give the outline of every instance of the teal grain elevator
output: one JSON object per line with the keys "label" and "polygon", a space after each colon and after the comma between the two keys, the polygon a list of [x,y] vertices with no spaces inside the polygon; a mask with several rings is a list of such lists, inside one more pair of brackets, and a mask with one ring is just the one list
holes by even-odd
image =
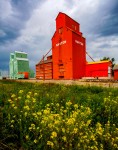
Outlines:
{"label": "teal grain elevator", "polygon": [[10,53],[10,57],[9,68],[9,75],[10,79],[23,79],[34,78],[34,71],[29,68],[29,61],[27,57],[27,53],[18,51],[13,52],[15,53]]}

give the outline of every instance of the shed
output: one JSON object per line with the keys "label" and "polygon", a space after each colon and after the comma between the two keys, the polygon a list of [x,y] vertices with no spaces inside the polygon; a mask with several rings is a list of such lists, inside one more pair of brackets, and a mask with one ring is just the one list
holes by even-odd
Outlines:
{"label": "shed", "polygon": [[109,60],[105,60],[107,61],[100,61],[94,62],[90,62],[86,64],[86,77],[104,77],[111,78],[112,76],[112,70],[111,65],[112,67],[112,62]]}
{"label": "shed", "polygon": [[118,80],[118,64],[116,65],[115,65],[113,69],[114,71],[114,80]]}

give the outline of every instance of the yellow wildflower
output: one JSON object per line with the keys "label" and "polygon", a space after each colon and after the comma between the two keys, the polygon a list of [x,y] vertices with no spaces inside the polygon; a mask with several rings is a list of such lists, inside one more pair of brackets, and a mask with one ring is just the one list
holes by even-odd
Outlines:
{"label": "yellow wildflower", "polygon": [[65,128],[62,128],[62,132],[65,133]]}
{"label": "yellow wildflower", "polygon": [[27,112],[24,113],[25,117],[27,116]]}
{"label": "yellow wildflower", "polygon": [[37,130],[39,130],[39,127],[37,127]]}
{"label": "yellow wildflower", "polygon": [[25,139],[26,138],[27,141],[29,139],[29,135],[26,135]]}
{"label": "yellow wildflower", "polygon": [[69,118],[67,121],[68,126],[69,125],[74,124],[75,120],[75,118]]}
{"label": "yellow wildflower", "polygon": [[30,99],[30,95],[25,96],[28,98],[26,99]]}
{"label": "yellow wildflower", "polygon": [[74,111],[72,115],[75,119],[76,118],[78,114],[78,112]]}
{"label": "yellow wildflower", "polygon": [[34,96],[37,96],[39,94],[35,93],[34,92]]}
{"label": "yellow wildflower", "polygon": [[49,141],[47,141],[47,145],[51,146],[53,149],[54,143],[50,141]]}
{"label": "yellow wildflower", "polygon": [[74,128],[73,132],[75,135],[78,131],[78,129],[76,128]]}
{"label": "yellow wildflower", "polygon": [[65,141],[66,143],[67,139],[66,136],[64,136],[62,137],[63,141]]}
{"label": "yellow wildflower", "polygon": [[64,113],[67,113],[67,110],[63,110]]}
{"label": "yellow wildflower", "polygon": [[8,102],[11,102],[13,100],[9,99]]}
{"label": "yellow wildflower", "polygon": [[69,106],[73,103],[69,101],[65,103],[67,104],[65,105]]}
{"label": "yellow wildflower", "polygon": [[36,99],[34,98],[32,98],[32,102],[35,103],[36,101]]}
{"label": "yellow wildflower", "polygon": [[14,94],[13,93],[11,97],[13,98],[17,95]]}
{"label": "yellow wildflower", "polygon": [[93,135],[91,135],[91,140],[95,141],[95,136]]}
{"label": "yellow wildflower", "polygon": [[14,104],[10,105],[13,107],[16,105]]}
{"label": "yellow wildflower", "polygon": [[75,104],[74,107],[76,110],[78,108],[78,104]]}
{"label": "yellow wildflower", "polygon": [[35,127],[35,124],[31,124],[31,127]]}
{"label": "yellow wildflower", "polygon": [[45,116],[46,115],[50,113],[50,111],[51,110],[47,109],[45,110],[44,111]]}
{"label": "yellow wildflower", "polygon": [[17,109],[17,106],[15,106],[14,109]]}
{"label": "yellow wildflower", "polygon": [[97,132],[100,136],[101,135],[103,134],[103,130],[100,123],[97,123],[96,128],[97,126],[96,130],[96,134]]}
{"label": "yellow wildflower", "polygon": [[59,103],[57,103],[56,106],[59,107]]}
{"label": "yellow wildflower", "polygon": [[20,89],[19,94],[22,94],[23,92],[23,90],[21,90]]}
{"label": "yellow wildflower", "polygon": [[52,138],[56,138],[57,137],[57,133],[56,132],[52,132],[51,137]]}
{"label": "yellow wildflower", "polygon": [[30,110],[29,106],[27,105],[23,107],[25,108],[23,109]]}
{"label": "yellow wildflower", "polygon": [[50,123],[49,125],[48,123],[48,127],[51,129],[53,126],[54,125]]}
{"label": "yellow wildflower", "polygon": [[18,97],[19,101],[21,98],[22,97]]}
{"label": "yellow wildflower", "polygon": [[29,130],[33,129],[31,128],[33,127],[29,127]]}
{"label": "yellow wildflower", "polygon": [[88,127],[90,125],[91,121],[92,120],[88,120],[86,124]]}
{"label": "yellow wildflower", "polygon": [[12,128],[15,126],[11,125]]}
{"label": "yellow wildflower", "polygon": [[12,120],[11,119],[11,123],[14,123],[16,121]]}
{"label": "yellow wildflower", "polygon": [[61,122],[59,120],[55,120],[54,124],[59,124]]}
{"label": "yellow wildflower", "polygon": [[28,93],[30,96],[32,92],[29,91]]}
{"label": "yellow wildflower", "polygon": [[41,116],[43,114],[41,112],[37,112],[37,115]]}
{"label": "yellow wildflower", "polygon": [[37,143],[37,140],[35,138],[34,143]]}

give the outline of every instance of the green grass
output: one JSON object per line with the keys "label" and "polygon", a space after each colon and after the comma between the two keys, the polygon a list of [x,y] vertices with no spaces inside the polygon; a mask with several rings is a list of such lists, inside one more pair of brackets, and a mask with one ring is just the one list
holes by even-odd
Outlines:
{"label": "green grass", "polygon": [[0,147],[4,149],[17,149],[21,148],[31,150],[29,149],[38,150],[52,150],[50,149],[58,150],[62,149],[69,150],[103,150],[118,150],[118,88],[111,89],[113,88],[94,87],[73,85],[50,84],[36,83],[29,83],[1,80],[0,83],[0,124],[1,128],[0,141]]}

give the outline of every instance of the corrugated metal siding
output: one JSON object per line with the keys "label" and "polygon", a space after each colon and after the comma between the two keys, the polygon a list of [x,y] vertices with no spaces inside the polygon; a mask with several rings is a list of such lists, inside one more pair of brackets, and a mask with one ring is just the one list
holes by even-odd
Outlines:
{"label": "corrugated metal siding", "polygon": [[40,63],[36,65],[36,79],[52,79],[53,78],[52,75],[53,77],[52,72],[52,68],[53,70],[52,66],[52,62],[47,62],[49,63],[41,63],[40,65]]}

